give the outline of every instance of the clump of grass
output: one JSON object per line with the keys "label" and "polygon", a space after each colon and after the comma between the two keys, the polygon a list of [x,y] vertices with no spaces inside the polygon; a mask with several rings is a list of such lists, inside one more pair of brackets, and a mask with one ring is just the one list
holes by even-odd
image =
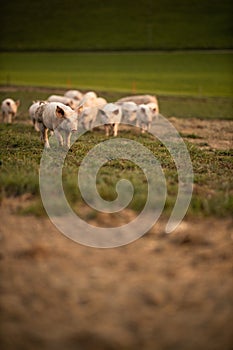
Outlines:
{"label": "clump of grass", "polygon": [[229,216],[233,217],[233,194],[221,193],[218,192],[218,193],[214,195],[209,197],[193,195],[191,203],[188,212],[188,214],[193,215],[199,215],[206,216],[213,215],[217,217],[225,217]]}
{"label": "clump of grass", "polygon": [[181,133],[179,134],[184,138],[199,139],[203,138],[197,135],[192,133],[193,134],[189,134]]}
{"label": "clump of grass", "polygon": [[42,202],[40,198],[37,197],[27,205],[23,207],[18,210],[18,214],[27,216],[28,215],[32,215],[38,217],[42,217],[46,215],[46,211],[45,210]]}
{"label": "clump of grass", "polygon": [[1,189],[5,196],[19,196],[25,193],[30,193],[33,195],[37,195],[39,194],[39,190],[38,175],[27,173],[25,172],[27,171],[20,171],[22,172],[17,172],[1,173],[0,177],[0,181]]}

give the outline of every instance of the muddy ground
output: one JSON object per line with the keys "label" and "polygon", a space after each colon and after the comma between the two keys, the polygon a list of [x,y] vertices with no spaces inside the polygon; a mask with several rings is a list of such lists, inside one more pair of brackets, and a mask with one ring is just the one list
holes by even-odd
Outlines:
{"label": "muddy ground", "polygon": [[[41,349],[68,350],[78,349],[82,350],[91,349],[97,350],[134,349],[191,350],[195,349],[224,350],[233,349],[233,290],[232,267],[233,223],[232,219],[200,218],[184,220],[177,230],[169,235],[164,233],[165,220],[160,220],[151,231],[138,240],[128,245],[112,249],[97,249],[80,245],[63,236],[53,225],[47,217],[20,216],[16,213],[18,208],[31,197],[14,199],[4,199],[1,204],[1,219],[0,234],[1,250],[0,254],[1,276],[0,294],[1,312],[1,349],[37,350]],[[196,143],[200,146],[221,149],[232,149],[232,121],[207,121],[170,118],[180,132],[187,135],[194,134],[199,137],[189,138],[190,142]],[[107,214],[97,217],[97,224],[112,220]]]}

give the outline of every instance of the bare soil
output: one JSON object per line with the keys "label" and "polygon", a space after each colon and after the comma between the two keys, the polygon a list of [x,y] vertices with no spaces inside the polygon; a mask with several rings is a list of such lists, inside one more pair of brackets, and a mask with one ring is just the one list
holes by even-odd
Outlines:
{"label": "bare soil", "polygon": [[96,249],[80,245],[63,236],[52,224],[48,218],[24,217],[15,214],[10,200],[4,200],[1,209],[1,250],[0,254],[1,270],[1,335],[2,349],[195,349],[231,349],[233,344],[232,334],[233,314],[232,255],[233,235],[231,219],[220,220],[209,218],[200,220],[184,221],[176,231],[170,234],[164,234],[164,220],[160,221],[152,230],[140,239],[128,245],[113,249]]}
{"label": "bare soil", "polygon": [[[20,216],[16,212],[19,207],[30,201],[30,197],[4,199],[1,204],[0,249],[1,282],[0,289],[1,349],[39,350],[43,349],[66,350],[78,349],[82,350],[133,349],[191,350],[195,349],[224,350],[233,349],[233,290],[232,267],[233,219],[202,218],[184,220],[174,233],[164,234],[165,219],[160,220],[151,231],[138,240],[128,245],[112,249],[97,249],[80,245],[63,236],[53,225],[47,217]],[[208,121],[170,118],[180,132],[187,135],[194,134],[199,137],[187,138],[200,146],[221,149],[232,149],[232,138],[233,122],[225,121]],[[107,214],[98,216],[96,224],[111,222],[111,218]]]}
{"label": "bare soil", "polygon": [[184,139],[194,143],[201,147],[208,148],[224,150],[231,149],[233,148],[233,121],[217,120],[202,120],[194,118],[186,119],[172,117],[168,119],[176,128],[180,132],[184,135]]}

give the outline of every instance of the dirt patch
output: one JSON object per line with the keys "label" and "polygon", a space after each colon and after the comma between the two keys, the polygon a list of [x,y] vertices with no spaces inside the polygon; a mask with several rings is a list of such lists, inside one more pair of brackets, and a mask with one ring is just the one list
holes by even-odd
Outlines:
{"label": "dirt patch", "polygon": [[2,349],[163,349],[231,349],[232,343],[233,300],[232,285],[232,246],[233,242],[232,221],[209,218],[201,220],[185,220],[175,232],[169,235],[164,233],[165,220],[160,221],[148,234],[131,244],[113,249],[95,249],[80,245],[66,238],[54,227],[48,218],[23,217],[15,214],[17,203],[13,200],[4,200],[1,205],[1,227],[0,231],[1,249],[0,255],[1,271],[1,337]]}
{"label": "dirt patch", "polygon": [[182,134],[183,138],[202,147],[208,147],[214,149],[233,149],[233,121],[215,120],[202,120],[193,118],[191,119],[181,119],[172,117],[168,119],[170,120],[177,129]]}

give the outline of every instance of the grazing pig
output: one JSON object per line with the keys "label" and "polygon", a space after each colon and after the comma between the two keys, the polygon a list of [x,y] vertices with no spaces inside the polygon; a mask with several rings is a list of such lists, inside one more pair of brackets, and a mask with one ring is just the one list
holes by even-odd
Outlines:
{"label": "grazing pig", "polygon": [[38,124],[36,120],[36,116],[35,114],[37,109],[42,105],[48,102],[44,101],[34,101],[32,105],[29,108],[29,116],[31,120],[36,131],[39,132],[40,130]]}
{"label": "grazing pig", "polygon": [[153,119],[157,117],[158,117],[159,113],[158,109],[158,105],[156,103],[152,102],[148,103],[147,105],[150,109],[152,113],[152,117]]}
{"label": "grazing pig", "polygon": [[136,115],[138,107],[134,102],[124,102],[120,104],[122,111],[122,120],[123,120],[132,124],[132,123],[136,122]]}
{"label": "grazing pig", "polygon": [[78,90],[69,90],[65,92],[64,96],[66,97],[80,101],[83,97],[83,94]]}
{"label": "grazing pig", "polygon": [[75,108],[76,107],[76,103],[72,98],[64,97],[66,96],[56,95],[52,95],[48,97],[47,101],[50,102],[59,102],[72,108]]}
{"label": "grazing pig", "polygon": [[112,131],[114,136],[117,136],[118,130],[118,126],[121,121],[122,115],[121,107],[119,105],[112,103],[108,103],[101,109],[99,109],[99,114],[100,112],[101,119],[104,124],[105,128],[105,132],[106,136],[109,136],[109,130],[111,129]]}
{"label": "grazing pig", "polygon": [[120,99],[116,102],[118,103],[122,103],[131,101],[132,102],[136,103],[137,105],[144,104],[155,103],[157,106],[157,113],[159,113],[158,101],[156,97],[157,96],[147,95],[131,95],[133,96],[128,96]]}
{"label": "grazing pig", "polygon": [[149,105],[145,104],[141,104],[138,106],[137,115],[136,113],[137,121],[137,126],[141,127],[143,133],[146,131],[150,131],[152,121],[153,117],[153,113]]}
{"label": "grazing pig", "polygon": [[97,108],[102,108],[103,106],[107,104],[107,102],[105,98],[101,97],[97,97],[95,103],[94,101],[94,106],[99,107]]}
{"label": "grazing pig", "polygon": [[19,105],[20,105],[20,101],[19,100],[15,101],[13,99],[9,98],[3,100],[1,105],[2,121],[8,123],[12,123],[12,120],[14,116],[15,118]]}
{"label": "grazing pig", "polygon": [[50,148],[48,137],[48,130],[54,131],[54,133],[58,140],[60,146],[63,146],[63,137],[61,133],[63,132],[65,136],[65,146],[70,147],[70,140],[72,132],[77,131],[78,123],[78,115],[83,107],[78,107],[74,112],[70,107],[63,104],[55,102],[50,102],[52,103],[43,104],[37,108],[35,113],[36,117],[36,122],[37,120],[41,133],[41,138],[45,145],[45,148]]}
{"label": "grazing pig", "polygon": [[83,109],[80,115],[79,122],[83,127],[86,130],[92,130],[94,126],[98,112],[98,108],[96,107],[87,107]]}
{"label": "grazing pig", "polygon": [[93,91],[89,91],[85,93],[83,97],[89,99],[96,99],[97,98],[97,94]]}
{"label": "grazing pig", "polygon": [[100,108],[104,106],[107,102],[106,99],[105,99],[101,97],[97,97],[96,93],[92,91],[90,91],[86,93],[80,101],[80,104],[84,106],[84,108],[89,107],[96,107]]}
{"label": "grazing pig", "polygon": [[91,107],[96,106],[96,104],[97,96],[95,92],[91,91],[88,92],[84,94],[82,99],[80,100],[80,104],[84,106],[84,108],[87,107]]}
{"label": "grazing pig", "polygon": [[[85,107],[81,113],[79,121],[84,128],[84,129],[88,130],[92,130],[97,117],[98,111],[99,108],[103,108],[107,103],[107,102],[104,98],[100,97],[97,97],[96,99],[92,101],[93,105],[89,107]],[[85,106],[85,101],[84,104]]]}

